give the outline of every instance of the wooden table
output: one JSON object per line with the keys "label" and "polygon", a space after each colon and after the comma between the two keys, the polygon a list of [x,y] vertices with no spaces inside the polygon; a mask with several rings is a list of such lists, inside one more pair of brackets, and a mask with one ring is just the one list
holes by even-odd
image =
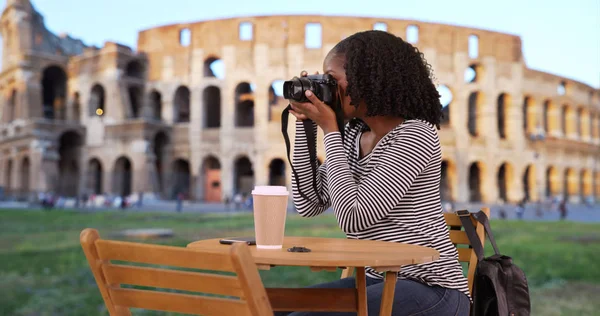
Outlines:
{"label": "wooden table", "polygon": [[[397,273],[405,265],[430,262],[439,259],[439,253],[434,249],[422,246],[391,242],[334,238],[300,237],[284,237],[283,249],[277,250],[258,249],[254,246],[250,247],[251,253],[259,269],[268,269],[274,266],[307,266],[316,271],[350,267],[356,268],[356,289],[279,288],[268,288],[267,292],[272,306],[275,311],[343,311],[358,312],[358,315],[367,315],[366,281],[364,267],[369,266],[380,272],[385,272],[384,289],[381,304],[381,315],[391,316]],[[190,243],[187,247],[218,251],[230,246],[220,244],[218,239],[209,239]],[[311,252],[290,252],[286,249],[294,247],[307,247]]]}

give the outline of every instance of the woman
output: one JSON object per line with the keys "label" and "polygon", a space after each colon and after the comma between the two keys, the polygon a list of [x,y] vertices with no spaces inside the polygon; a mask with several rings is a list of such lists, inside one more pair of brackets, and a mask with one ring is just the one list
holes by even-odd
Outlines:
{"label": "woman", "polygon": [[[332,206],[339,225],[349,238],[379,240],[408,243],[432,247],[440,252],[440,259],[434,262],[404,267],[398,276],[392,315],[469,315],[470,302],[467,281],[462,272],[456,249],[450,241],[448,230],[443,217],[440,197],[441,149],[437,132],[442,115],[439,95],[431,79],[431,68],[417,48],[398,37],[384,31],[367,31],[357,33],[341,41],[329,52],[324,62],[324,71],[336,78],[345,118],[349,120],[342,140],[333,110],[308,91],[306,95],[310,102],[303,103],[291,102],[292,113],[297,119],[293,163],[299,179],[292,179],[294,204],[301,215],[307,217],[317,216]],[[324,131],[326,162],[318,167],[318,193],[313,188],[308,146],[316,147],[316,143],[307,144],[302,121],[309,118]],[[366,267],[368,305],[369,315],[378,315],[383,287],[383,276],[372,269]],[[314,287],[355,288],[355,278],[347,278]],[[292,315],[355,315],[346,313],[295,313]],[[310,201],[299,195],[298,186]]]}

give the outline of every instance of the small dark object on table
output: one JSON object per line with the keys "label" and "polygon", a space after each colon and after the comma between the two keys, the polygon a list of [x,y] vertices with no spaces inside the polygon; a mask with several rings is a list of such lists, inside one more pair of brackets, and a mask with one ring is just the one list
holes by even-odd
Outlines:
{"label": "small dark object on table", "polygon": [[311,250],[307,248],[303,247],[297,247],[295,246],[291,248],[288,248],[288,252],[310,252]]}

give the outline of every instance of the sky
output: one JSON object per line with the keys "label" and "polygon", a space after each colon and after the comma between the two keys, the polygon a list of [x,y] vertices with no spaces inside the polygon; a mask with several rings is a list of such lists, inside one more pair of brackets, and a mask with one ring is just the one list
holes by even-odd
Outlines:
{"label": "sky", "polygon": [[[369,0],[324,1],[319,0],[285,1],[263,0],[223,0],[219,1],[197,0],[94,0],[33,0],[34,7],[45,17],[46,26],[55,33],[68,33],[73,37],[79,38],[89,45],[103,46],[105,41],[115,41],[135,48],[138,31],[160,25],[241,16],[291,14],[314,14],[408,19],[457,25],[491,30],[517,35],[521,37],[527,67],[567,77],[600,89],[600,0],[507,0],[499,1],[467,0]],[[7,0],[0,0],[0,4],[3,8]]]}

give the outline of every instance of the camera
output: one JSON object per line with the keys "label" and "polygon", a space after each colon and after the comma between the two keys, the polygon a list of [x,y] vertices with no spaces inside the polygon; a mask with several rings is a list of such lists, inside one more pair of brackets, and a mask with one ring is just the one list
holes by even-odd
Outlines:
{"label": "camera", "polygon": [[309,75],[305,77],[296,77],[283,83],[283,95],[285,99],[292,100],[299,102],[309,102],[305,95],[306,90],[312,91],[314,95],[326,104],[332,106],[336,100],[337,92],[337,82],[330,74],[317,74],[315,75]]}

